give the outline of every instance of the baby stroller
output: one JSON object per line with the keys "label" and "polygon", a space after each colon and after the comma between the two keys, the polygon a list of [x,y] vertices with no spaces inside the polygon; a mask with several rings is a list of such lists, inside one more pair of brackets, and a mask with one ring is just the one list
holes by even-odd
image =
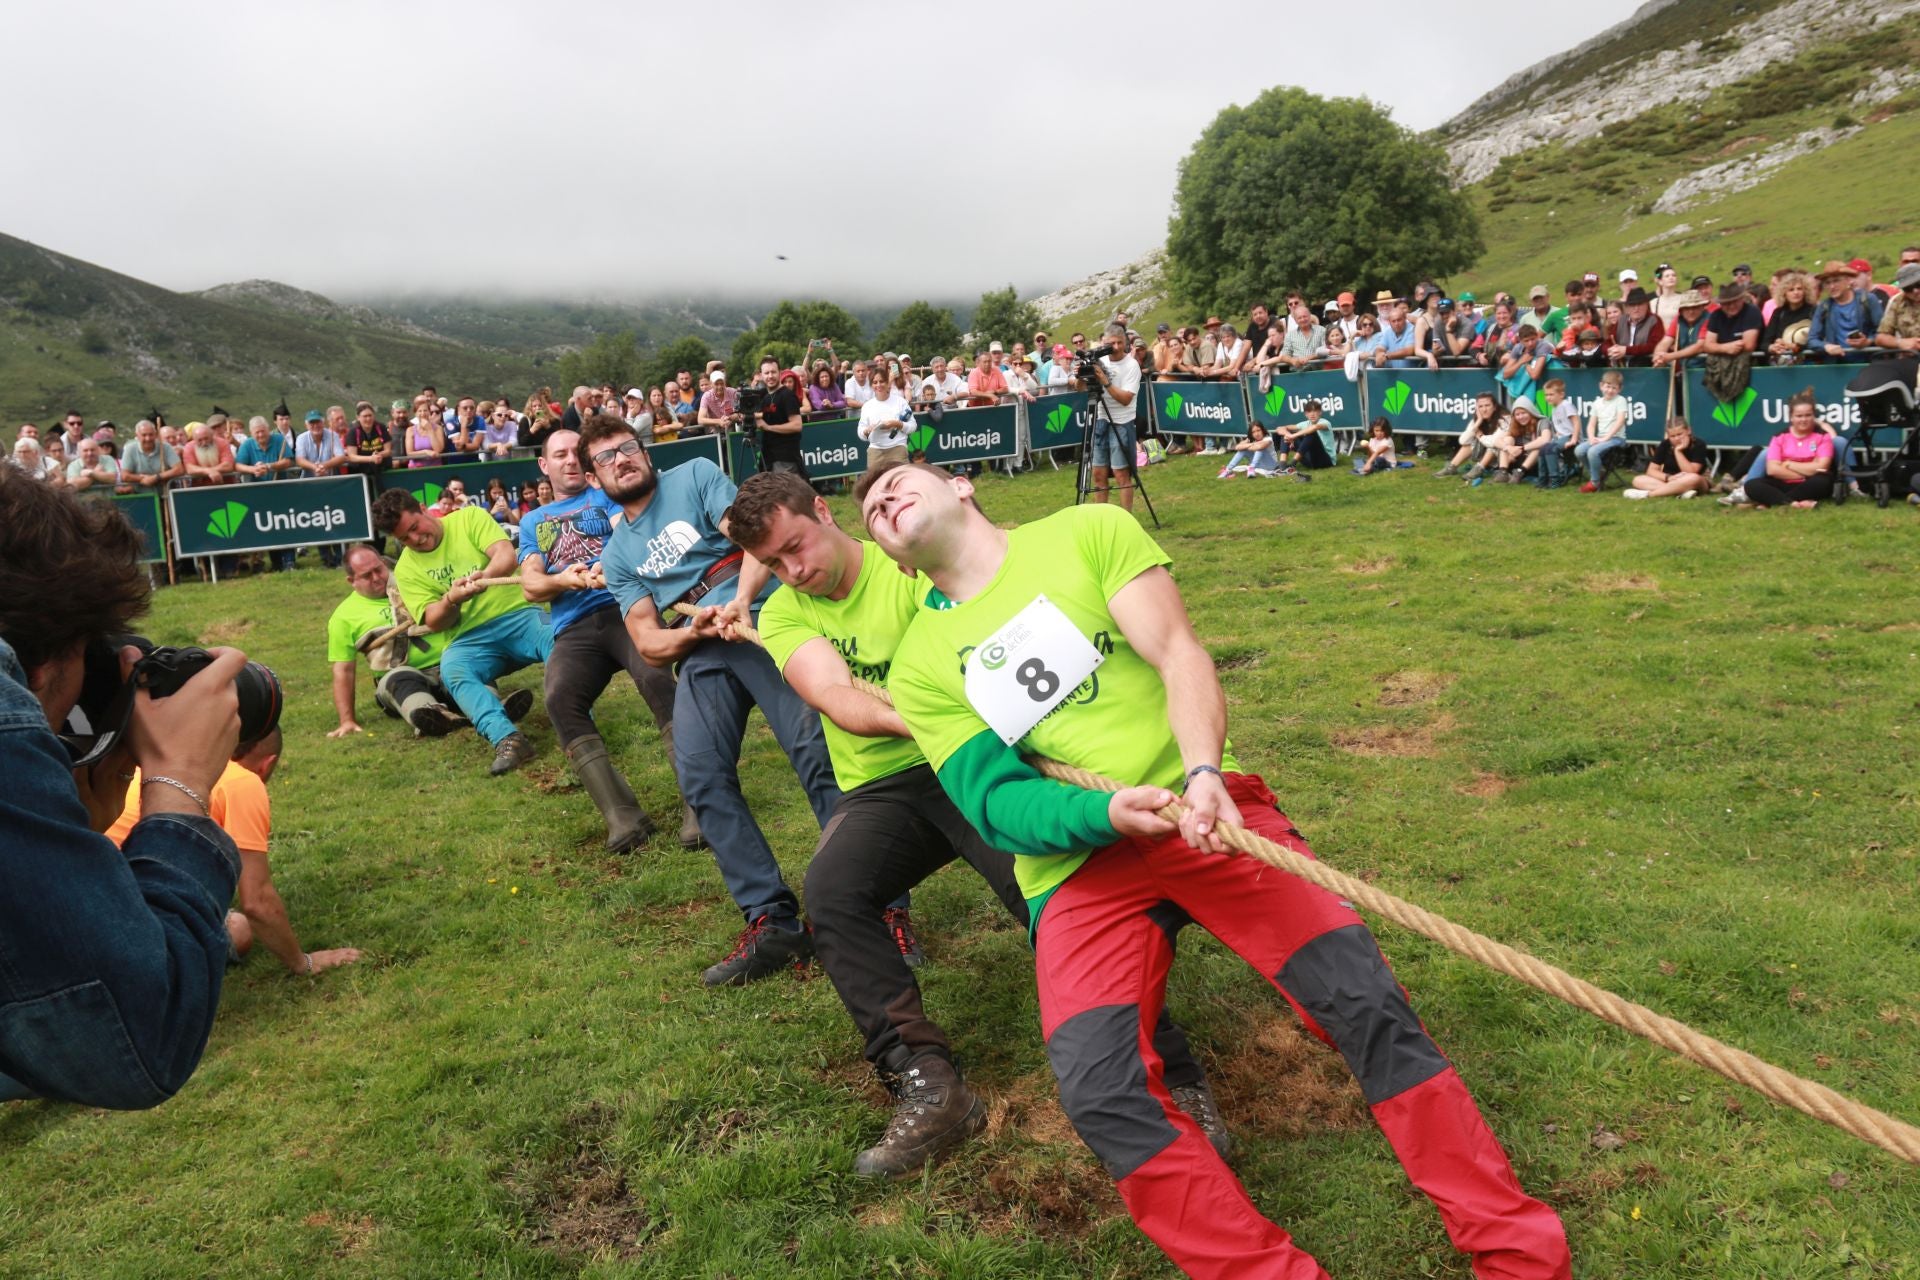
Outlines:
{"label": "baby stroller", "polygon": [[[1845,397],[1859,407],[1860,424],[1844,437],[1847,447],[1841,451],[1840,483],[1835,488],[1835,502],[1844,503],[1852,483],[1859,483],[1864,491],[1870,492],[1880,507],[1886,507],[1896,491],[1905,491],[1913,474],[1920,469],[1920,398],[1916,391],[1916,379],[1920,377],[1920,357],[1871,362],[1845,387]],[[1876,433],[1892,433],[1883,443],[1876,443]],[[1873,463],[1875,449],[1880,450],[1878,464]],[[1857,460],[1848,466],[1846,458]]]}

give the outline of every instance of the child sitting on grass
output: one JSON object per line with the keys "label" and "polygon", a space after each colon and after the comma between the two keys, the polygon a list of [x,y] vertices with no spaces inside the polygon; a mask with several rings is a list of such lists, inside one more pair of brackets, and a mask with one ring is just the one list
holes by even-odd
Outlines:
{"label": "child sitting on grass", "polygon": [[1243,473],[1249,476],[1273,476],[1280,470],[1273,442],[1264,426],[1256,422],[1250,425],[1248,436],[1230,448],[1231,461],[1219,471],[1218,478],[1230,478]]}
{"label": "child sitting on grass", "polygon": [[1303,467],[1310,470],[1321,469],[1333,466],[1333,458],[1322,433],[1327,431],[1327,425],[1322,419],[1323,408],[1319,400],[1309,400],[1304,407],[1306,420],[1292,427],[1280,427],[1277,438],[1281,441],[1285,454],[1282,460],[1283,469],[1290,470]]}
{"label": "child sitting on grass", "polygon": [[1459,448],[1447,464],[1435,473],[1436,478],[1459,474],[1465,468],[1483,464],[1489,441],[1505,429],[1505,420],[1499,409],[1496,398],[1491,391],[1478,393],[1472,415],[1459,437]]}
{"label": "child sitting on grass", "polygon": [[1548,421],[1542,424],[1530,446],[1536,455],[1533,482],[1545,488],[1559,488],[1567,481],[1567,451],[1574,448],[1580,440],[1581,421],[1568,397],[1564,379],[1552,378],[1543,384],[1541,390],[1548,412]]}
{"label": "child sitting on grass", "polygon": [[1354,467],[1355,474],[1364,475],[1395,470],[1397,464],[1390,421],[1383,416],[1374,419],[1370,426],[1368,437],[1361,442],[1361,448],[1357,451]]}

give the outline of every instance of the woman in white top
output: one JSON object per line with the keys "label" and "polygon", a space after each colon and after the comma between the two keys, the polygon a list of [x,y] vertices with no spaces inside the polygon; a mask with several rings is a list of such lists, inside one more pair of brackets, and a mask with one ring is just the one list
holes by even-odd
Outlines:
{"label": "woman in white top", "polygon": [[871,470],[889,461],[908,461],[908,444],[915,422],[908,400],[892,383],[891,372],[882,365],[873,369],[871,376],[872,397],[861,405],[857,433],[868,445],[868,466]]}

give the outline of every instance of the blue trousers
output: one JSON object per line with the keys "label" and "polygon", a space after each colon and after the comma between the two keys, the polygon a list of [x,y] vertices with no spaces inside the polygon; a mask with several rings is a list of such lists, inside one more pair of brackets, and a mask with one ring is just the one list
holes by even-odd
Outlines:
{"label": "blue trousers", "polygon": [[491,684],[503,675],[547,660],[554,644],[548,611],[530,606],[493,619],[453,640],[444,652],[440,666],[442,680],[460,708],[491,744],[497,745],[515,730]]}
{"label": "blue trousers", "polygon": [[798,903],[741,792],[738,763],[750,710],[757,705],[790,761],[817,819],[823,826],[841,800],[818,716],[785,682],[771,658],[757,645],[708,640],[695,647],[680,664],[673,715],[675,762],[682,797],[693,807],[728,891],[749,923],[763,915],[779,920],[797,919]]}
{"label": "blue trousers", "polygon": [[1600,441],[1582,440],[1575,448],[1576,458],[1587,466],[1591,483],[1598,486],[1604,473],[1605,455],[1614,450],[1627,447],[1628,442],[1623,435]]}

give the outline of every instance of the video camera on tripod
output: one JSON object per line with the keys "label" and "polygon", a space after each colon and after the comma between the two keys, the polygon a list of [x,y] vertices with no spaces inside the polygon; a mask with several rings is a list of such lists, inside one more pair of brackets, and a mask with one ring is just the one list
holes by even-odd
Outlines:
{"label": "video camera on tripod", "polygon": [[1073,378],[1092,390],[1100,370],[1098,361],[1113,355],[1117,349],[1114,345],[1104,343],[1076,355],[1076,366]]}

